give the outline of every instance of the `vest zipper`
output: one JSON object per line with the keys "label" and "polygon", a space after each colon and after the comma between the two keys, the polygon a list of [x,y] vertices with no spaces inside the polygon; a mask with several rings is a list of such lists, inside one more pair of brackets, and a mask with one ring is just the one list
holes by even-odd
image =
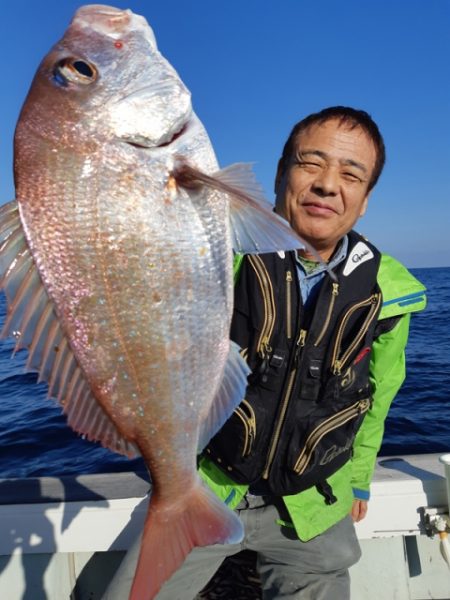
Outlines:
{"label": "vest zipper", "polygon": [[[368,328],[377,312],[381,302],[381,294],[377,293],[351,307],[344,316],[339,327],[338,332],[333,350],[331,363],[332,369],[334,375],[340,375],[345,364],[349,357],[360,342],[364,336]],[[370,306],[370,309],[362,326],[353,341],[343,355],[338,359],[344,330],[350,316],[357,310],[366,306]]]}
{"label": "vest zipper", "polygon": [[360,415],[368,411],[370,404],[370,400],[366,398],[355,403],[349,407],[327,419],[311,432],[306,441],[303,449],[293,468],[294,472],[299,475],[303,474],[307,466],[311,459],[312,454],[323,437],[328,433]]}
{"label": "vest zipper", "polygon": [[270,343],[270,338],[272,334],[276,315],[276,311],[272,284],[265,265],[258,255],[250,255],[249,258],[250,263],[254,269],[259,282],[264,304],[264,321],[260,336],[258,340],[256,351],[265,358],[271,351]]}
{"label": "vest zipper", "polygon": [[278,418],[274,432],[272,436],[271,442],[265,468],[262,474],[262,479],[268,479],[270,470],[274,457],[280,436],[290,398],[294,383],[301,351],[305,344],[307,332],[306,330],[301,329],[298,338],[294,358],[294,367],[289,376],[286,392],[281,405]]}
{"label": "vest zipper", "polygon": [[291,291],[293,278],[292,277],[292,273],[290,270],[286,272],[286,330],[287,338],[290,339],[292,338],[292,328],[291,324],[292,312],[292,306]]}
{"label": "vest zipper", "polygon": [[240,406],[235,409],[235,412],[242,422],[244,426],[245,438],[244,442],[244,446],[242,450],[242,456],[243,458],[249,455],[251,451],[256,434],[256,419],[254,411],[251,405],[244,399],[242,403],[242,406],[245,406],[248,411],[249,415],[245,412],[241,406]]}
{"label": "vest zipper", "polygon": [[320,333],[314,344],[315,348],[319,345],[323,338],[330,322],[331,317],[335,302],[339,292],[339,283],[332,283],[332,292],[326,318],[324,324]]}

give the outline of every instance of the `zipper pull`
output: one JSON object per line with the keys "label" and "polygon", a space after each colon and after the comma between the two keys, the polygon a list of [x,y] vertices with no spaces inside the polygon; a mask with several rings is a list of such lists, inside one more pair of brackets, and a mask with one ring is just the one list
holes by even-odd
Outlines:
{"label": "zipper pull", "polygon": [[365,412],[370,408],[370,400],[366,398],[359,402],[359,411],[360,413]]}
{"label": "zipper pull", "polygon": [[261,353],[263,359],[267,359],[270,355],[272,351],[272,348],[269,343],[269,339],[267,336],[263,341],[261,345],[262,352]]}
{"label": "zipper pull", "polygon": [[342,363],[343,362],[337,359],[336,360],[333,365],[333,374],[336,375],[341,375]]}
{"label": "zipper pull", "polygon": [[299,336],[297,343],[297,346],[301,348],[304,347],[307,333],[307,331],[301,328]]}
{"label": "zipper pull", "polygon": [[292,282],[292,274],[290,270],[286,272],[286,281],[288,282]]}
{"label": "zipper pull", "polygon": [[333,296],[337,296],[339,292],[339,283],[332,283],[332,294]]}
{"label": "zipper pull", "polygon": [[294,359],[294,365],[297,366],[301,352],[302,349],[305,345],[307,331],[303,329],[301,329],[299,335],[296,346],[296,349]]}

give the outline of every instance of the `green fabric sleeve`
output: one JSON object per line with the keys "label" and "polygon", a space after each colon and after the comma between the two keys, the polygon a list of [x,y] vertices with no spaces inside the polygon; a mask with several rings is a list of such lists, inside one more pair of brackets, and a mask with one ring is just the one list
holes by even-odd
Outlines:
{"label": "green fabric sleeve", "polygon": [[236,284],[238,280],[243,259],[244,259],[244,255],[242,254],[236,253],[233,257],[233,280],[234,284]]}
{"label": "green fabric sleeve", "polygon": [[366,415],[354,443],[354,452],[352,460],[352,488],[369,491],[377,454],[380,448],[384,431],[384,423],[392,402],[403,382],[405,377],[405,350],[409,333],[410,315],[406,313],[392,330],[380,336],[373,344],[370,367],[370,377],[373,393],[373,405]]}
{"label": "green fabric sleeve", "polygon": [[383,254],[381,260],[377,281],[383,293],[383,303],[379,319],[383,319],[407,313],[420,311],[424,309],[426,305],[425,286],[412,275],[404,266],[391,256]]}

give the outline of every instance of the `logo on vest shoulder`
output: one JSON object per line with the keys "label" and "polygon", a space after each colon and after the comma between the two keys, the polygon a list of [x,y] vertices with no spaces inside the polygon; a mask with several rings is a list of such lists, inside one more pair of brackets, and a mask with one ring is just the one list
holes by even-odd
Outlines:
{"label": "logo on vest shoulder", "polygon": [[349,255],[343,271],[343,275],[347,276],[355,270],[359,266],[363,263],[375,257],[370,248],[363,242],[359,241],[355,246]]}
{"label": "logo on vest shoulder", "polygon": [[277,251],[278,256],[282,259],[285,259],[285,251]]}

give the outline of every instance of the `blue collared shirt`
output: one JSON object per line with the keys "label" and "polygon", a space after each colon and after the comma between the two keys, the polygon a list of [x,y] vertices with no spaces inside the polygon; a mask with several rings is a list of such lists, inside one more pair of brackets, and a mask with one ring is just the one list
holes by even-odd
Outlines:
{"label": "blue collared shirt", "polygon": [[317,267],[312,271],[308,273],[297,255],[297,272],[303,304],[306,307],[312,303],[316,298],[320,288],[320,285],[328,268],[334,268],[346,258],[348,250],[348,237],[344,236],[337,251],[328,265],[321,263],[317,263]]}

